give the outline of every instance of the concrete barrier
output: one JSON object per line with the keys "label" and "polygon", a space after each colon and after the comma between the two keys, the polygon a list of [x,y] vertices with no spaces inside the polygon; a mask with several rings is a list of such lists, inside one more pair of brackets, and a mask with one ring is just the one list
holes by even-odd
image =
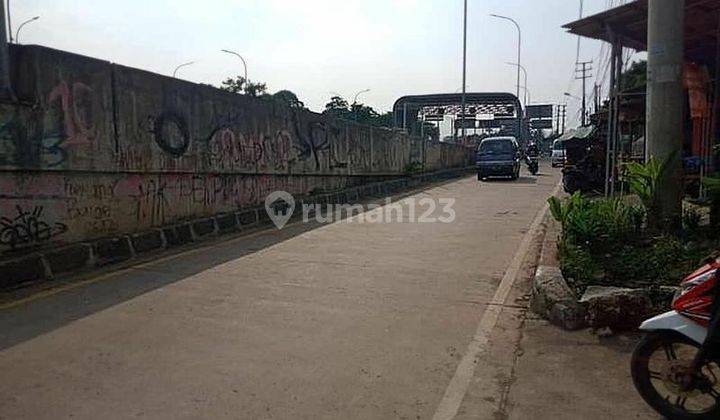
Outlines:
{"label": "concrete barrier", "polygon": [[[404,132],[360,125],[303,110],[295,110],[272,101],[235,94],[104,61],[38,46],[11,46],[12,79],[20,102],[0,105],[0,260],[12,260],[32,252],[53,250],[64,246],[126,236],[124,243],[110,242],[93,250],[100,261],[106,261],[105,251],[115,254],[114,245],[127,249],[122,258],[134,249],[157,250],[160,243],[185,243],[219,232],[230,232],[266,219],[256,211],[253,221],[246,211],[260,207],[269,193],[282,189],[296,196],[345,191],[341,201],[352,201],[362,186],[405,176],[408,167],[422,167],[429,172],[471,165],[472,152],[463,146],[426,142],[407,136]],[[217,218],[217,214],[242,214],[239,226],[230,216]],[[404,181],[384,189],[395,192],[408,186]]]}

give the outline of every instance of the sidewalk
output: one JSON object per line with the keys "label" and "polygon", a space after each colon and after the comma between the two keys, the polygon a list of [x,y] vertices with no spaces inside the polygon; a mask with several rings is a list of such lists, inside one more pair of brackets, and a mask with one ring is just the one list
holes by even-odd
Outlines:
{"label": "sidewalk", "polygon": [[[594,335],[588,330],[568,332],[549,324],[528,310],[522,329],[513,376],[503,414],[510,419],[658,419],[662,418],[646,405],[634,388],[630,374],[629,362],[633,349],[640,334],[626,334],[603,338]],[[555,250],[558,226],[553,220],[548,227],[540,264],[554,264]]]}

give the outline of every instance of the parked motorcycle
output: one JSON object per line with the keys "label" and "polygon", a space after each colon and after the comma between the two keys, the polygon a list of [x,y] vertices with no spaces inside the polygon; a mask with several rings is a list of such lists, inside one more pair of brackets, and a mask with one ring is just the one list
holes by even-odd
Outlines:
{"label": "parked motorcycle", "polygon": [[672,303],[673,310],[648,320],[641,325],[640,329],[647,332],[637,346],[632,356],[631,371],[634,385],[645,401],[656,411],[670,419],[720,419],[720,347],[716,344],[719,331],[717,316],[720,311],[720,287],[716,287],[720,270],[720,260],[717,256],[707,260],[705,265],[684,279]]}

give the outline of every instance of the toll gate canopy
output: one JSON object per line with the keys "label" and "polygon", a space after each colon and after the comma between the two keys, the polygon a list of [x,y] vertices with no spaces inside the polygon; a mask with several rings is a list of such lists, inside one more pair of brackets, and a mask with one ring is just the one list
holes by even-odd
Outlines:
{"label": "toll gate canopy", "polygon": [[466,93],[465,113],[462,112],[462,94],[439,94],[404,96],[395,102],[393,109],[396,127],[405,129],[412,135],[419,135],[419,130],[423,123],[432,122],[439,124],[444,123],[450,123],[454,139],[459,138],[464,126],[467,136],[508,135],[515,136],[523,145],[529,134],[527,126],[524,122],[522,105],[516,96],[510,93]]}

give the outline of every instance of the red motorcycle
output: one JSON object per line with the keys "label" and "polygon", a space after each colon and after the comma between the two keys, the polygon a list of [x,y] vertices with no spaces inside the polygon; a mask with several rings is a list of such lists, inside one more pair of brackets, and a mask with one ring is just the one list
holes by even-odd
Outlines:
{"label": "red motorcycle", "polygon": [[645,321],[639,328],[647,333],[639,343],[632,356],[631,369],[634,385],[645,401],[656,411],[670,419],[720,419],[720,332],[720,287],[716,287],[720,270],[720,259],[714,257],[707,260],[705,265],[684,279],[673,301],[671,311]]}

